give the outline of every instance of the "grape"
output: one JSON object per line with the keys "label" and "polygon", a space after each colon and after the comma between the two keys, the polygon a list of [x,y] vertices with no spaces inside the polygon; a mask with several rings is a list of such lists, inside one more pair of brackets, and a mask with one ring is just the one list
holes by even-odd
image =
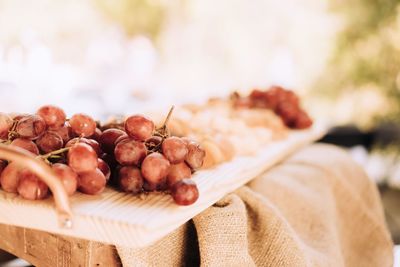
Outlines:
{"label": "grape", "polygon": [[68,122],[64,124],[64,125],[60,127],[55,129],[51,128],[47,131],[49,132],[53,132],[59,135],[62,139],[64,144],[66,144],[73,136],[72,129]]}
{"label": "grape", "polygon": [[8,115],[4,113],[0,113],[0,138],[7,138],[8,132],[10,129],[13,123],[13,122],[12,118]]}
{"label": "grape", "polygon": [[105,130],[101,135],[99,139],[99,143],[101,144],[101,148],[107,153],[113,153],[113,152],[115,148],[116,141],[119,137],[123,136],[127,136],[127,134],[123,131],[119,129],[114,128],[110,128],[110,129]]}
{"label": "grape", "polygon": [[73,170],[79,174],[79,173],[83,172],[92,171],[96,169],[98,164],[96,152],[94,151],[92,147],[86,144],[82,143],[77,143],[70,147],[69,151],[68,152],[68,164]]}
{"label": "grape", "polygon": [[184,141],[177,137],[168,137],[163,141],[162,146],[162,151],[164,155],[172,164],[176,164],[184,161],[186,156],[188,153],[188,149],[186,144]]}
{"label": "grape", "polygon": [[146,145],[149,147],[155,147],[160,145],[163,141],[162,137],[158,136],[154,136],[150,137],[150,138],[146,140]]}
{"label": "grape", "polygon": [[116,145],[123,140],[127,139],[131,139],[130,138],[126,133],[123,135],[122,135],[115,140],[114,144]]}
{"label": "grape", "polygon": [[49,127],[54,129],[62,127],[64,124],[66,119],[66,115],[64,111],[60,108],[52,105],[44,105],[46,106],[42,106],[37,112],[37,116],[38,115],[43,118],[45,122]]}
{"label": "grape", "polygon": [[44,134],[39,137],[36,141],[36,143],[39,148],[41,152],[45,154],[59,149],[63,147],[63,141],[62,139],[57,133],[53,132],[45,132]]}
{"label": "grape", "polygon": [[118,143],[115,148],[114,152],[115,158],[121,165],[134,165],[138,166],[146,156],[147,152],[146,145],[142,142],[137,141],[132,139],[125,139]]}
{"label": "grape", "polygon": [[78,175],[68,166],[65,164],[57,163],[52,165],[52,168],[57,177],[59,178],[63,185],[66,191],[69,196],[73,195],[76,191],[77,189]]}
{"label": "grape", "polygon": [[291,128],[294,127],[294,126],[298,112],[299,112],[298,108],[295,107],[288,103],[283,102],[279,104],[276,110],[276,113],[281,117],[283,121],[286,126]]}
{"label": "grape", "polygon": [[122,191],[127,192],[131,192],[135,194],[140,193],[142,189],[143,183],[143,177],[142,177],[140,169],[136,167],[130,166],[123,166],[119,171],[119,186]]}
{"label": "grape", "polygon": [[179,181],[172,186],[171,190],[171,194],[175,202],[179,205],[184,205],[184,206],[193,204],[197,200],[199,196],[199,192],[196,184],[193,180],[189,179],[181,179],[183,180]]}
{"label": "grape", "polygon": [[309,128],[313,123],[312,121],[306,112],[302,111],[298,111],[300,112],[298,113],[296,119],[294,123],[294,128],[298,129],[302,129]]}
{"label": "grape", "polygon": [[157,152],[156,152],[147,156],[143,161],[141,167],[141,171],[144,178],[150,183],[154,184],[158,184],[167,177],[170,165],[169,161],[161,154]]}
{"label": "grape", "polygon": [[88,145],[91,146],[98,156],[101,156],[103,153],[98,142],[92,139],[85,138],[81,137],[83,138],[76,137],[67,142],[68,143],[64,146],[67,147],[71,147],[77,143],[83,143]]}
{"label": "grape", "polygon": [[5,167],[0,176],[0,184],[1,186],[4,191],[12,193],[16,193],[18,185],[19,179],[20,166],[15,162],[11,162]]}
{"label": "grape", "polygon": [[39,116],[35,115],[27,115],[29,116],[25,116],[19,120],[17,124],[16,131],[19,135],[19,136],[23,138],[34,139],[38,138],[41,134],[43,134],[46,129],[46,124],[44,120]]}
{"label": "grape", "polygon": [[147,192],[158,191],[164,191],[168,190],[168,188],[167,179],[165,178],[156,183],[151,183],[145,180],[144,181],[143,186],[143,190]]}
{"label": "grape", "polygon": [[100,169],[104,175],[106,179],[107,182],[110,178],[111,172],[109,165],[103,160],[99,158],[98,161],[98,169]]}
{"label": "grape", "polygon": [[4,160],[0,160],[0,176],[2,172],[7,165],[7,162]]}
{"label": "grape", "polygon": [[46,198],[48,194],[48,186],[42,181],[33,173],[30,171],[26,169],[19,171],[19,180],[17,190],[19,194],[20,195],[24,198],[30,200],[37,200]]}
{"label": "grape", "polygon": [[89,116],[85,114],[80,113],[73,115],[69,121],[69,122],[72,128],[73,132],[79,136],[83,137],[87,137],[92,135],[95,133],[96,127],[96,122]]}
{"label": "grape", "polygon": [[128,117],[125,121],[124,127],[126,132],[130,137],[140,141],[144,141],[152,136],[153,132],[154,132],[155,128],[154,122],[142,115],[135,115]]}
{"label": "grape", "polygon": [[101,134],[102,134],[102,131],[98,128],[96,128],[94,133],[91,137],[90,135],[90,138],[96,140],[98,142],[99,142]]}
{"label": "grape", "polygon": [[36,155],[39,155],[39,150],[37,145],[32,141],[28,139],[21,138],[17,138],[13,140],[10,145],[22,148]]}
{"label": "grape", "polygon": [[205,150],[197,143],[193,141],[191,141],[187,143],[188,152],[185,158],[185,162],[194,170],[199,169],[203,164],[204,159],[206,154]]}
{"label": "grape", "polygon": [[79,173],[78,184],[78,188],[81,192],[86,194],[95,195],[99,194],[104,191],[106,184],[106,179],[103,173],[97,168],[95,169],[90,171]]}
{"label": "grape", "polygon": [[185,178],[190,178],[192,173],[191,174],[191,170],[184,161],[180,163],[176,164],[171,164],[171,166],[170,166],[167,178],[167,183],[169,188],[171,188],[173,184]]}

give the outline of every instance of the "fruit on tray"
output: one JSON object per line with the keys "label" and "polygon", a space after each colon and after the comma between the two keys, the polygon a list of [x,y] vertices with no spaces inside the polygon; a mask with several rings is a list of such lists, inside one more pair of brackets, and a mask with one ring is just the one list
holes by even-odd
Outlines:
{"label": "fruit on tray", "polygon": [[[77,191],[91,195],[97,195],[104,191],[107,184],[117,187],[121,191],[136,194],[140,194],[149,191],[163,191],[170,192],[177,205],[189,205],[194,203],[199,195],[196,183],[191,179],[192,173],[201,168],[206,157],[205,150],[194,140],[170,135],[167,125],[171,114],[171,110],[162,126],[156,127],[154,122],[146,116],[140,115],[133,115],[126,118],[123,122],[111,123],[102,126],[89,116],[81,113],[73,115],[69,120],[61,108],[50,105],[39,108],[36,114],[19,114],[12,116],[0,112],[0,133],[1,143],[29,151],[32,156],[49,164],[62,183],[68,195],[72,195]],[[16,193],[26,199],[32,200],[45,199],[49,194],[48,187],[33,173],[16,162],[8,162],[0,159],[0,186],[5,192]]]}
{"label": "fruit on tray", "polygon": [[305,129],[311,127],[313,123],[308,114],[301,107],[299,98],[293,91],[285,89],[279,86],[273,86],[264,91],[255,88],[248,97],[242,97],[237,93],[232,93],[231,98],[233,105],[237,108],[249,108],[268,109],[274,111],[282,120],[286,126],[292,129]]}

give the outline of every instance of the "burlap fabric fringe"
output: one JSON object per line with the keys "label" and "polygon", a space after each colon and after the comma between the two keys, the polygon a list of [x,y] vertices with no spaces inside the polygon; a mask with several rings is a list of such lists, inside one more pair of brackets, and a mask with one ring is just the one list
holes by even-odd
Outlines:
{"label": "burlap fabric fringe", "polygon": [[141,249],[117,247],[123,266],[287,266],[392,266],[392,242],[386,226],[376,186],[368,179],[362,169],[351,160],[345,152],[335,147],[326,145],[314,145],[302,150],[247,185],[228,195],[213,206],[209,208],[175,231],[152,245]]}

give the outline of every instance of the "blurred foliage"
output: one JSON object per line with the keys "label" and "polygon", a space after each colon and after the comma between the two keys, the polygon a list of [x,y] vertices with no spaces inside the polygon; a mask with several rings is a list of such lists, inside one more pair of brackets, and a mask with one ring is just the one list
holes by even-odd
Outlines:
{"label": "blurred foliage", "polygon": [[366,91],[376,91],[384,100],[384,107],[378,108],[378,112],[371,118],[372,126],[383,120],[400,121],[400,0],[331,0],[333,11],[345,18],[343,28],[337,39],[337,45],[331,62],[315,86],[315,93],[327,98],[338,99],[349,94],[362,94]]}
{"label": "blurred foliage", "polygon": [[160,1],[154,0],[94,0],[98,7],[102,10],[104,14],[112,20],[118,23],[126,32],[130,36],[141,34],[154,39],[159,33],[164,22],[165,16],[165,8]]}

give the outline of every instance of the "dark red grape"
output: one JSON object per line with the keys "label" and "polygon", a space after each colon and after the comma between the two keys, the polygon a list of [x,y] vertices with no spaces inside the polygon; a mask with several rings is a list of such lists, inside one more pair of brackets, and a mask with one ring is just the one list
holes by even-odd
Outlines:
{"label": "dark red grape", "polygon": [[46,106],[42,106],[37,112],[37,116],[38,115],[43,118],[48,127],[54,128],[53,129],[62,127],[64,124],[66,119],[66,115],[64,111],[60,108],[52,105],[44,105]]}
{"label": "dark red grape", "polygon": [[141,171],[143,176],[149,183],[154,184],[158,184],[167,177],[170,165],[169,161],[161,154],[157,152],[150,154],[143,160],[141,167]]}
{"label": "dark red grape", "polygon": [[194,170],[196,170],[202,167],[206,153],[204,149],[197,143],[193,141],[188,141],[187,144],[188,152],[185,158],[185,162]]}
{"label": "dark red grape", "polygon": [[4,168],[0,176],[0,184],[3,190],[10,193],[16,193],[17,191],[18,184],[19,180],[19,173],[21,169],[21,167],[15,162],[11,162]]}
{"label": "dark red grape", "polygon": [[69,151],[68,152],[68,164],[73,170],[79,174],[82,172],[86,172],[95,170],[97,168],[98,164],[98,158],[95,151],[94,151],[92,147],[86,144],[82,143],[77,143],[70,147]]}
{"label": "dark red grape", "polygon": [[139,193],[142,191],[143,181],[144,181],[139,168],[131,166],[123,166],[119,171],[119,178],[118,180],[120,189],[125,192],[131,192],[135,194]]}
{"label": "dark red grape", "polygon": [[119,129],[114,128],[110,128],[110,129],[105,130],[101,135],[99,139],[99,143],[101,144],[101,148],[102,148],[104,152],[109,153],[113,153],[115,148],[116,143],[115,142],[119,137],[123,136],[127,136],[127,134],[123,131]]}
{"label": "dark red grape", "polygon": [[63,141],[62,139],[57,133],[48,131],[41,135],[36,141],[36,143],[39,148],[41,152],[45,154],[59,149],[63,147]]}
{"label": "dark red grape", "polygon": [[39,150],[36,144],[32,141],[28,139],[22,138],[17,138],[13,140],[10,145],[22,148],[36,155],[39,155]]}
{"label": "dark red grape", "polygon": [[76,172],[75,172],[68,166],[65,164],[57,163],[52,165],[52,168],[58,178],[59,178],[63,185],[66,191],[69,196],[73,195],[76,191],[77,190],[78,176]]}
{"label": "dark red grape", "polygon": [[171,164],[171,166],[170,166],[167,178],[167,183],[169,188],[171,188],[173,184],[185,178],[190,178],[192,174],[190,169],[185,162],[180,162],[182,163],[175,164]]}
{"label": "dark red grape", "polygon": [[48,195],[48,186],[42,181],[33,173],[30,171],[26,169],[19,171],[19,180],[17,190],[19,194],[19,195],[26,199],[31,200],[37,200],[46,198]]}
{"label": "dark red grape", "polygon": [[11,117],[7,114],[3,113],[0,113],[0,138],[6,138],[11,127],[13,123],[13,121]]}
{"label": "dark red grape", "polygon": [[171,189],[171,194],[175,202],[179,205],[184,205],[184,206],[193,204],[197,200],[199,196],[199,192],[196,184],[193,180],[189,179],[182,179],[174,184]]}
{"label": "dark red grape", "polygon": [[46,128],[46,124],[45,122],[40,116],[36,115],[29,115],[20,119],[17,124],[16,131],[20,137],[25,138],[31,139],[35,139],[45,132]]}
{"label": "dark red grape", "polygon": [[188,153],[188,149],[186,143],[178,137],[168,137],[163,141],[162,146],[162,151],[164,155],[172,164],[176,164],[184,161],[186,156]]}
{"label": "dark red grape", "polygon": [[96,127],[96,122],[89,116],[85,114],[80,113],[72,116],[69,122],[72,128],[73,132],[79,136],[83,137],[87,137],[92,135],[95,133]]}
{"label": "dark red grape", "polygon": [[96,169],[90,171],[79,173],[78,184],[78,188],[81,192],[86,194],[95,195],[99,194],[104,191],[106,184],[106,179],[104,175],[100,170],[96,168]]}
{"label": "dark red grape", "polygon": [[99,158],[98,161],[98,169],[100,169],[104,175],[106,179],[107,182],[110,178],[111,172],[109,165],[103,160]]}
{"label": "dark red grape", "polygon": [[118,143],[115,148],[114,153],[115,159],[122,165],[134,165],[139,166],[143,159],[146,157],[147,151],[145,144],[142,142],[131,139],[125,139]]}
{"label": "dark red grape", "polygon": [[140,141],[144,141],[151,137],[152,136],[155,129],[155,126],[153,121],[146,117],[142,115],[134,115],[129,117],[125,120],[124,128],[125,127],[126,132],[130,137]]}

